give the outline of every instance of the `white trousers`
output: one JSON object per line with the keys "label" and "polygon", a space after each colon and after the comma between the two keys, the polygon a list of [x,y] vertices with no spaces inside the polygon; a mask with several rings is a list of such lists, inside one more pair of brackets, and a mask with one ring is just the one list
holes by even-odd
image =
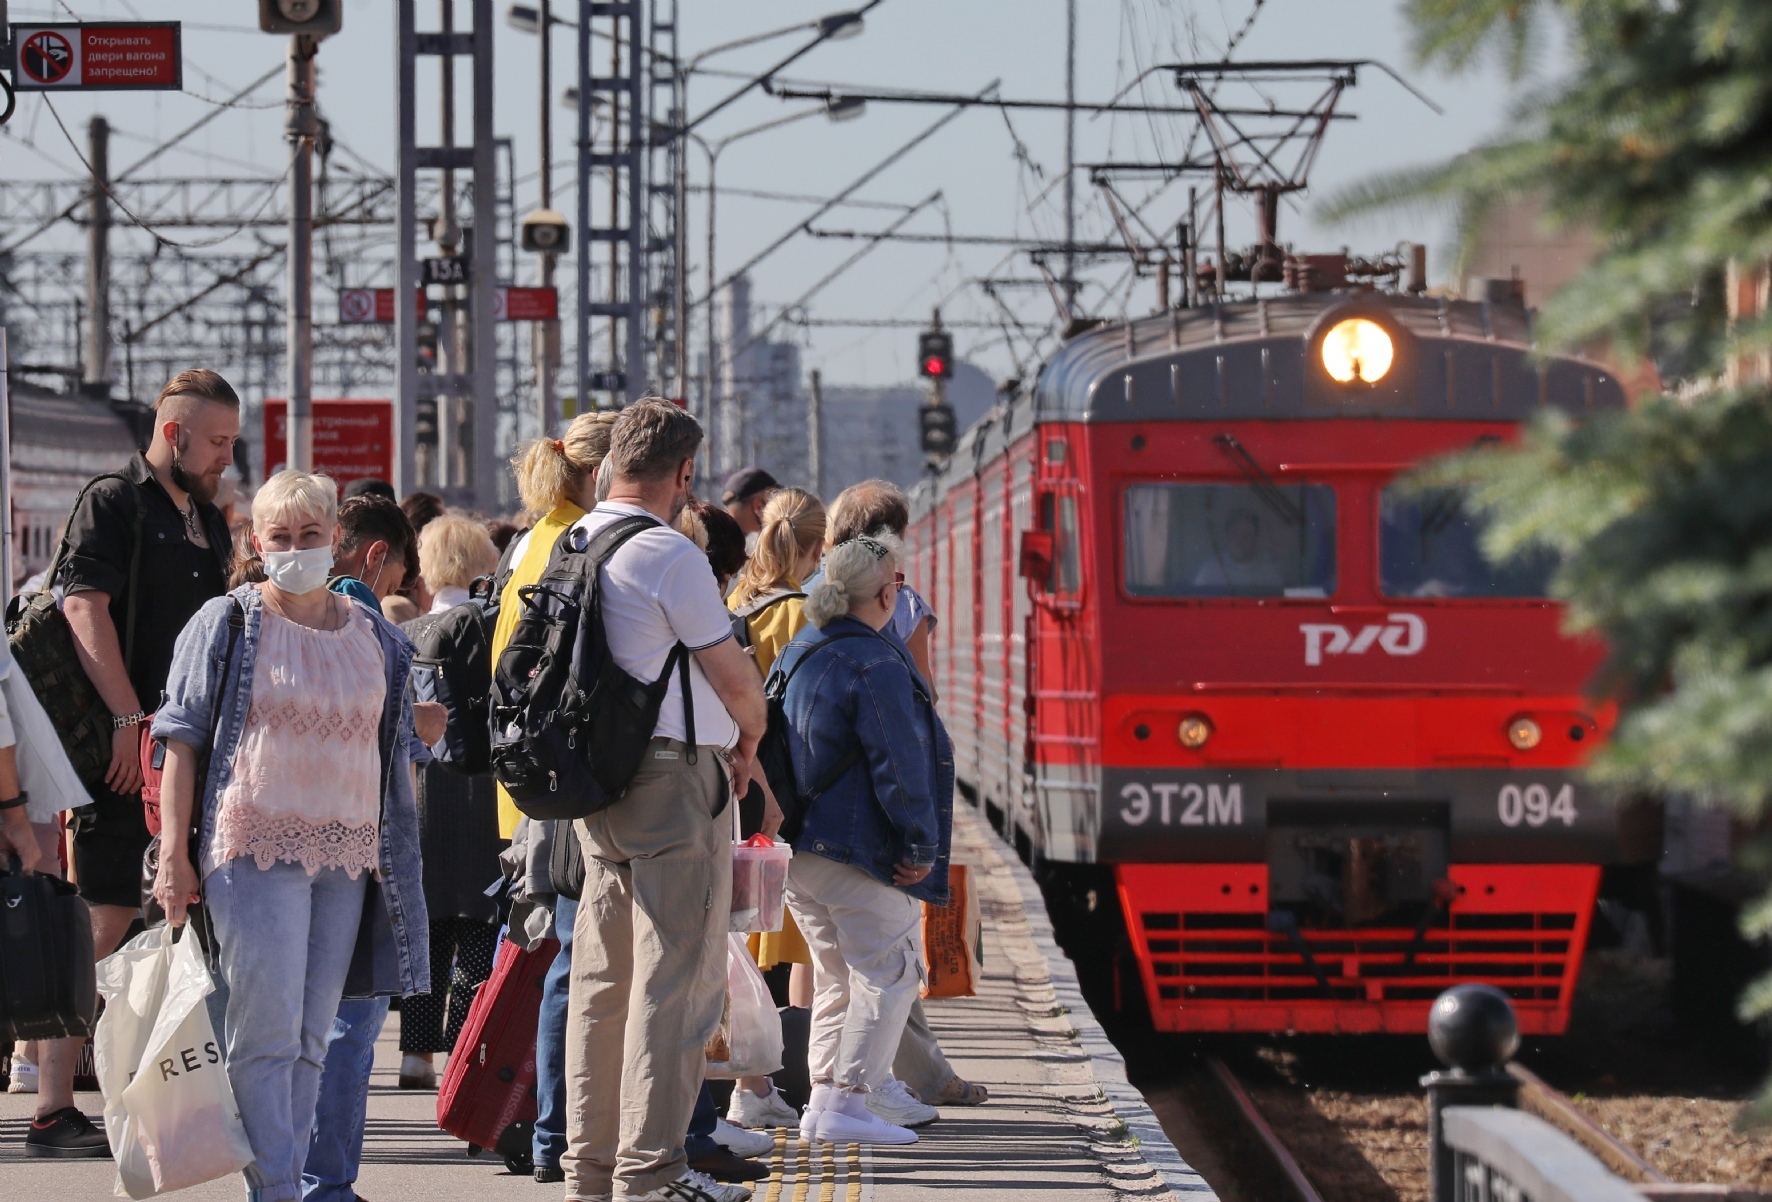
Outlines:
{"label": "white trousers", "polygon": [[814,991],[808,1059],[810,1081],[852,1090],[875,1089],[888,1078],[909,1014],[926,976],[921,938],[922,905],[901,889],[884,884],[857,868],[802,851],[790,862],[785,899],[813,957]]}

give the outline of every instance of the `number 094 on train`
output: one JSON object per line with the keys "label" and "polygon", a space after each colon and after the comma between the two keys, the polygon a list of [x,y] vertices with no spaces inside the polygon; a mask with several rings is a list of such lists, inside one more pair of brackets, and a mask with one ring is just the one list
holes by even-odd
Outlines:
{"label": "number 094 on train", "polygon": [[1546,559],[1486,560],[1480,521],[1455,490],[1424,489],[1406,478],[1423,461],[1516,435],[1522,422],[1549,409],[1580,417],[1624,404],[1620,382],[1596,362],[1531,356],[1530,315],[1521,304],[1374,292],[1301,293],[1179,310],[1078,335],[1045,364],[1033,389],[995,408],[915,492],[910,574],[935,605],[936,689],[956,747],[958,779],[1058,896],[1115,921],[1091,929],[1126,949],[1123,989],[1140,988],[1156,1028],[1174,1031],[1423,1032],[1431,1000],[1453,983],[1484,980],[1508,991],[1526,1034],[1564,1031],[1604,866],[1622,858],[1619,810],[1577,770],[1609,733],[1615,715],[1583,694],[1604,648],[1563,634]]}

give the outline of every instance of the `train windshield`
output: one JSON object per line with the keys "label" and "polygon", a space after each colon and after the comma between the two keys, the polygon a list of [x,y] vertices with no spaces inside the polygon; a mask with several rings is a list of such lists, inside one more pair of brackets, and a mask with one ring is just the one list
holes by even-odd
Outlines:
{"label": "train windshield", "polygon": [[1335,490],[1327,485],[1187,484],[1148,483],[1128,486],[1125,496],[1125,577],[1128,594],[1146,597],[1328,597],[1336,587]]}
{"label": "train windshield", "polygon": [[1490,563],[1480,548],[1484,520],[1464,507],[1459,490],[1415,491],[1393,484],[1382,492],[1381,577],[1383,594],[1392,597],[1460,597],[1535,598],[1547,596],[1549,580],[1556,566],[1556,557],[1548,552],[1529,553],[1500,564]]}

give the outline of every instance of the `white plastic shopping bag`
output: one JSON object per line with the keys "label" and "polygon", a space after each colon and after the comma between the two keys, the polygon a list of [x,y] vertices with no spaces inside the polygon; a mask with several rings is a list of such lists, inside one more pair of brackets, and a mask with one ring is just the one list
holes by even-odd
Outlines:
{"label": "white plastic shopping bag", "polygon": [[99,965],[99,986],[107,1002],[95,1039],[95,1060],[104,1096],[106,1129],[119,1172],[114,1194],[141,1199],[217,1179],[244,1168],[254,1159],[225,1070],[221,1042],[211,1026],[205,999],[215,986],[192,934],[175,942],[169,925],[143,934]]}
{"label": "white plastic shopping bag", "polygon": [[783,1035],[781,1019],[767,984],[750,953],[744,935],[729,934],[727,1007],[719,1028],[707,1047],[708,1063],[706,1076],[715,1079],[732,1079],[775,1072],[783,1067]]}

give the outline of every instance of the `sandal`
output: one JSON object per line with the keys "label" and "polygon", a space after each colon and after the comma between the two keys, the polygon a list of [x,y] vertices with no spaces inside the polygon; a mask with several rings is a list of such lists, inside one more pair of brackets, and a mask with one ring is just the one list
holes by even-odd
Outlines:
{"label": "sandal", "polygon": [[956,1074],[949,1079],[928,1103],[938,1106],[975,1106],[983,1104],[988,1101],[989,1095],[987,1089],[982,1085],[964,1080]]}

